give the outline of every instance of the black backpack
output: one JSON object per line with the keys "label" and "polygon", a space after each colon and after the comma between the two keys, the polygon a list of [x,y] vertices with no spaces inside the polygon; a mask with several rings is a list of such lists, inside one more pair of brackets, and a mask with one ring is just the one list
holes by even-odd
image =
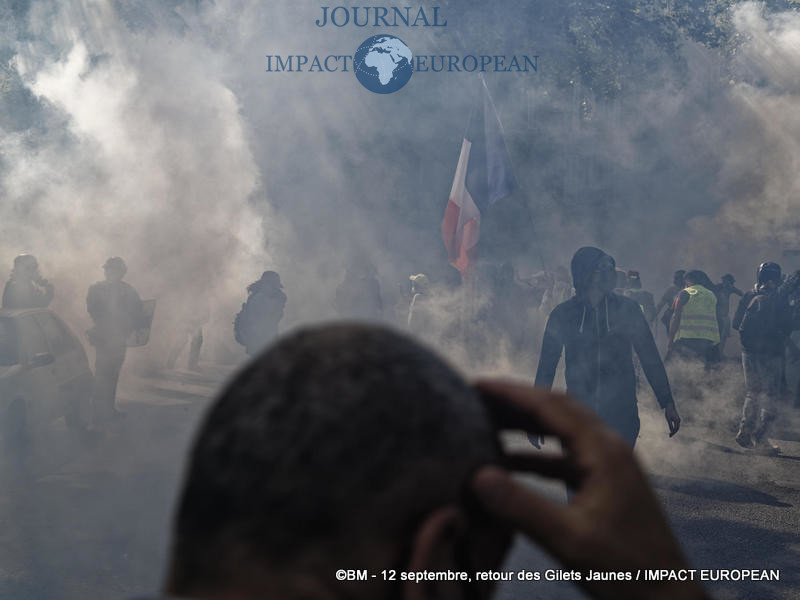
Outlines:
{"label": "black backpack", "polygon": [[747,346],[758,340],[764,340],[776,337],[782,337],[784,333],[780,329],[785,320],[780,318],[784,304],[776,293],[757,293],[748,305],[745,311],[740,328],[742,342]]}
{"label": "black backpack", "polygon": [[247,304],[243,302],[241,310],[237,314],[234,321],[234,335],[235,339],[240,345],[245,346],[247,345],[244,339],[245,335],[244,334],[246,328],[244,322],[246,318],[246,312]]}

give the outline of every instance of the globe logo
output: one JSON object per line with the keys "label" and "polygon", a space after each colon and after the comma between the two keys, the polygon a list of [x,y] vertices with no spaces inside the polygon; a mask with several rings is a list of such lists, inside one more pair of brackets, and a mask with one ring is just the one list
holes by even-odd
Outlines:
{"label": "globe logo", "polygon": [[388,94],[398,91],[407,84],[413,73],[413,58],[412,53],[406,44],[398,38],[392,35],[380,34],[367,39],[357,50],[354,57],[354,71],[360,83],[367,89],[375,93]]}

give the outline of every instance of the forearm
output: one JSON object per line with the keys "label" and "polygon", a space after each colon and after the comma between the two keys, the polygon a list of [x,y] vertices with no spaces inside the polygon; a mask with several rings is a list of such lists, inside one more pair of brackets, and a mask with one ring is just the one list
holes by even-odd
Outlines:
{"label": "forearm", "polygon": [[670,343],[673,343],[679,327],[680,321],[680,317],[678,314],[674,314],[670,322],[668,337]]}
{"label": "forearm", "polygon": [[535,379],[535,386],[550,389],[552,386],[554,380],[559,358],[546,357],[543,355],[540,359]]}
{"label": "forearm", "polygon": [[634,347],[637,353],[643,371],[661,408],[667,408],[670,404],[674,404],[668,377],[656,345],[651,333],[649,329],[638,333],[634,343]]}
{"label": "forearm", "polygon": [[535,380],[535,386],[550,389],[552,386],[562,350],[562,345],[556,340],[546,334],[543,343],[537,370]]}

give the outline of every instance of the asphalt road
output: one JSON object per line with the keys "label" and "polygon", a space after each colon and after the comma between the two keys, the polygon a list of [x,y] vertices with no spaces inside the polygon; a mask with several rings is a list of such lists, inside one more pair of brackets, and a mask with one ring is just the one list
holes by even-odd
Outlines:
{"label": "asphalt road", "polygon": [[[230,370],[206,365],[203,375],[174,371],[148,378],[128,377],[121,384],[120,405],[128,415],[123,421],[100,434],[75,438],[58,422],[36,439],[37,452],[23,472],[3,462],[0,478],[0,598],[14,600],[129,598],[155,592],[162,580],[174,497],[179,485],[187,447],[205,407]],[[697,569],[780,569],[780,582],[721,582],[707,585],[715,598],[771,600],[800,598],[800,411],[787,408],[772,437],[784,450],[781,457],[754,456],[732,442],[740,398],[717,395],[680,406],[685,422],[679,435],[670,440],[654,402],[645,395],[641,398],[642,430],[636,449],[693,564]],[[567,582],[513,582],[499,586],[498,597],[503,600],[583,598],[575,585]],[[533,546],[520,538],[502,571],[542,571],[559,568]],[[556,501],[564,501],[563,486],[532,480],[532,484]],[[524,448],[526,440],[516,435],[508,443]]]}
{"label": "asphalt road", "polygon": [[[728,570],[741,569],[780,570],[780,581],[708,581],[703,584],[716,600],[795,600],[800,597],[800,436],[800,411],[787,404],[781,404],[779,419],[768,437],[783,451],[779,457],[767,457],[743,449],[734,442],[743,398],[738,363],[732,361],[695,396],[695,388],[684,388],[672,373],[677,403],[683,419],[681,430],[673,439],[668,437],[662,414],[646,390],[640,390],[639,406],[642,426],[635,453],[643,464],[693,568],[700,570]],[[574,584],[566,582],[516,583],[501,585],[498,600],[527,600],[533,598],[566,600],[585,597]],[[508,571],[559,569],[541,551],[519,538],[506,566]],[[551,485],[532,479],[531,484],[556,501],[565,502],[563,485]],[[525,439],[511,440],[511,446],[525,447]]]}

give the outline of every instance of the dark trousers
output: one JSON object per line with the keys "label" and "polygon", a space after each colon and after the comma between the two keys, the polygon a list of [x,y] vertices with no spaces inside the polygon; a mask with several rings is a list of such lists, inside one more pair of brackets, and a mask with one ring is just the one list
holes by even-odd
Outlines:
{"label": "dark trousers", "polygon": [[126,346],[117,344],[96,344],[95,376],[93,394],[93,401],[95,413],[101,420],[110,418],[115,410],[115,397],[120,373],[126,354]]}

